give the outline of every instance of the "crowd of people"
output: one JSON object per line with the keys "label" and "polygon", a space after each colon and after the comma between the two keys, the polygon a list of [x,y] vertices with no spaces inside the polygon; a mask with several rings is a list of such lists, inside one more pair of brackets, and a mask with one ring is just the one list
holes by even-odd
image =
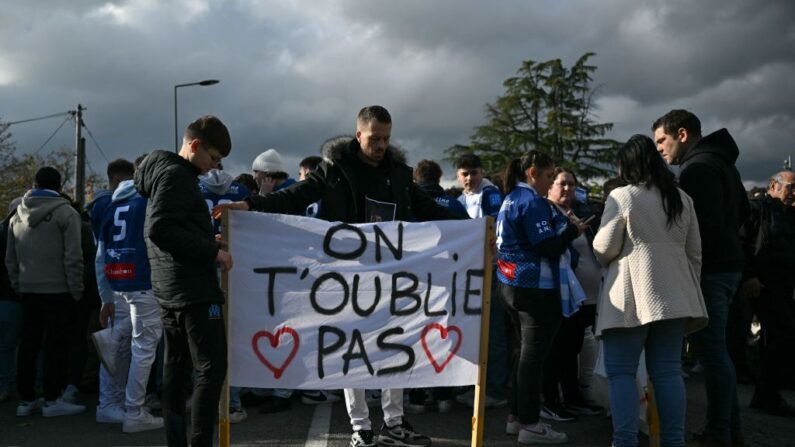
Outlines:
{"label": "crowd of people", "polygon": [[[251,173],[232,178],[220,164],[233,148],[227,127],[215,116],[203,116],[186,127],[180,152],[154,151],[131,162],[120,158],[108,165],[109,188],[80,210],[61,191],[62,175],[51,167],[40,168],[30,191],[12,203],[1,227],[4,259],[0,307],[0,402],[18,396],[17,417],[64,416],[85,412],[79,392],[87,362],[87,334],[93,331],[92,314],[108,337],[97,337],[99,396],[95,422],[117,424],[128,433],[164,428],[168,446],[212,446],[227,366],[227,348],[219,273],[233,268],[234,260],[221,239],[219,218],[225,209],[286,213],[348,223],[496,218],[485,406],[509,408],[505,431],[521,444],[555,444],[568,442],[567,434],[549,424],[606,411],[590,398],[584,339],[597,337],[602,345],[615,447],[638,446],[639,393],[635,380],[642,351],[660,415],[661,446],[685,446],[686,398],[682,363],[684,343],[692,347],[703,370],[707,402],[706,425],[695,441],[704,446],[744,446],[735,369],[749,370],[745,357],[734,355],[729,335],[739,331],[743,345],[754,315],[762,325],[761,360],[756,368],[756,388],[750,407],[788,418],[795,414],[780,392],[793,378],[792,352],[795,338],[795,173],[783,170],[771,176],[765,196],[749,201],[735,163],[740,151],[726,128],[702,137],[700,120],[687,110],[673,110],[653,122],[650,136],[634,135],[617,151],[617,177],[604,183],[604,203],[589,200],[570,165],[534,149],[509,162],[503,171],[487,177],[477,153],[456,159],[457,192],[441,188],[442,167],[430,159],[409,167],[404,151],[391,143],[392,118],[386,108],[371,105],[358,112],[355,135],[331,138],[321,146],[321,154],[301,160],[298,181],[291,178],[277,149],[268,149],[253,160]],[[474,390],[426,389],[401,390],[299,391],[304,404],[326,404],[344,399],[352,428],[350,446],[430,446],[433,440],[410,425],[404,413],[449,412],[455,402],[474,406]],[[245,404],[257,404],[262,413],[290,410],[294,391],[231,388],[230,422],[246,420]],[[370,418],[369,406],[380,401],[384,422],[377,435]]]}

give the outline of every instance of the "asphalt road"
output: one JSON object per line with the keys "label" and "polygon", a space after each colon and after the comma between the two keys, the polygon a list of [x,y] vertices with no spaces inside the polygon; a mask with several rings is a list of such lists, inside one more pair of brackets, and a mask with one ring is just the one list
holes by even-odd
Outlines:
{"label": "asphalt road", "polygon": [[[0,404],[0,446],[53,446],[58,447],[81,446],[165,446],[165,438],[163,430],[132,434],[122,434],[120,425],[97,424],[93,421],[97,395],[84,395],[83,400],[90,410],[80,415],[51,418],[44,418],[39,414],[26,418],[15,417],[15,401]],[[350,437],[350,428],[343,402],[324,406],[307,406],[294,399],[292,411],[267,415],[258,414],[255,408],[248,408],[249,417],[243,423],[232,425],[232,446],[347,447]],[[795,446],[795,419],[767,415],[747,408],[753,389],[751,385],[740,385],[740,398],[747,446]],[[471,410],[457,403],[452,412],[447,414],[430,413],[406,416],[417,430],[432,437],[435,446],[469,446]],[[611,428],[609,417],[601,416],[583,417],[572,423],[555,423],[554,427],[569,434],[571,446],[610,446]],[[515,438],[503,433],[507,408],[487,410],[485,446],[516,446]],[[705,411],[703,386],[698,376],[688,379],[688,431],[693,432],[702,427]],[[371,408],[371,415],[376,431],[380,426],[381,412],[379,408]],[[795,402],[795,392],[789,391],[786,396],[790,402]],[[641,435],[641,446],[648,445],[647,440]],[[319,427],[322,435],[313,436]]]}

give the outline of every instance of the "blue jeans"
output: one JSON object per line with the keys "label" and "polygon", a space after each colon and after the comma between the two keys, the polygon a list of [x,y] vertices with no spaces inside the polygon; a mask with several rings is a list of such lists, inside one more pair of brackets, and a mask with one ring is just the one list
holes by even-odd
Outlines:
{"label": "blue jeans", "polygon": [[660,419],[661,433],[661,447],[681,447],[685,445],[684,428],[685,424],[686,396],[681,367],[681,350],[685,334],[685,319],[657,321],[635,328],[605,330],[603,336],[605,366],[609,382],[613,429],[613,447],[636,447],[638,442],[639,395],[636,383],[636,377],[641,351],[645,348],[646,367],[654,389]]}
{"label": "blue jeans", "polygon": [[736,386],[736,376],[734,367],[728,353],[726,334],[728,315],[731,301],[737,290],[742,276],[740,272],[734,273],[722,273],[702,274],[701,287],[710,321],[707,327],[691,335],[689,339],[695,350],[696,357],[704,367],[704,378],[707,396],[707,417],[705,434],[718,441],[729,442],[732,433],[736,434],[741,432]]}
{"label": "blue jeans", "polygon": [[12,393],[16,379],[17,349],[19,342],[22,325],[22,307],[19,302],[13,301],[0,300],[0,393],[6,392]]}
{"label": "blue jeans", "polygon": [[242,409],[242,403],[240,397],[240,392],[242,388],[240,387],[230,387],[229,395],[230,397],[230,401],[229,405],[230,411],[233,409]]}

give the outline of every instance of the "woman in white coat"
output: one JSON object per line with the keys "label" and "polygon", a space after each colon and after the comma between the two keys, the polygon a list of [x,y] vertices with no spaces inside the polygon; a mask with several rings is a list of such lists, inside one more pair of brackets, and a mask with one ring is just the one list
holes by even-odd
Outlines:
{"label": "woman in white coat", "polygon": [[657,151],[654,142],[648,137],[636,134],[618,151],[618,174],[628,185],[614,190],[607,199],[601,225],[593,243],[594,253],[605,268],[604,281],[598,306],[597,335],[603,337],[605,366],[608,377],[613,415],[613,443],[614,447],[637,446],[639,399],[635,378],[641,352],[645,348],[646,364],[655,392],[660,418],[662,446],[684,446],[684,428],[686,401],[684,384],[681,374],[681,349],[685,335],[706,325],[707,315],[699,284],[701,264],[701,244],[697,220],[691,198],[676,186],[674,177]]}

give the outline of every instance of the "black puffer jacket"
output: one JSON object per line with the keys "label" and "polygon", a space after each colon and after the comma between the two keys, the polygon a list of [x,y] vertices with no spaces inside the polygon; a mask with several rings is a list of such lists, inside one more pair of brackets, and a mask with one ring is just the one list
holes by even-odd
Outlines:
{"label": "black puffer jacket", "polygon": [[[322,149],[324,160],[308,178],[285,189],[263,196],[253,196],[246,199],[251,210],[302,215],[307,206],[321,199],[320,214],[319,218],[329,221],[337,221],[349,223],[362,223],[362,214],[358,208],[360,191],[356,191],[355,170],[357,153],[361,150],[357,139],[349,137],[338,137],[326,143]],[[395,219],[405,221],[417,219],[421,221],[456,219],[458,218],[438,204],[412,181],[412,170],[405,162],[405,156],[397,147],[389,146],[386,156],[382,163],[386,163],[393,200],[397,205]]]}
{"label": "black puffer jacket", "polygon": [[148,198],[145,226],[146,243],[151,269],[151,280],[154,292],[163,308],[178,309],[192,304],[212,302],[223,303],[223,296],[218,282],[215,264],[218,246],[215,240],[208,208],[198,186],[198,169],[179,155],[164,151],[154,151],[148,155],[135,174],[135,186],[141,195]]}
{"label": "black puffer jacket", "polygon": [[749,208],[747,196],[735,163],[740,151],[727,129],[721,129],[702,138],[683,158],[679,179],[680,186],[693,200],[695,210],[697,215],[702,243],[702,273],[742,272],[744,258],[738,230],[747,217]]}

